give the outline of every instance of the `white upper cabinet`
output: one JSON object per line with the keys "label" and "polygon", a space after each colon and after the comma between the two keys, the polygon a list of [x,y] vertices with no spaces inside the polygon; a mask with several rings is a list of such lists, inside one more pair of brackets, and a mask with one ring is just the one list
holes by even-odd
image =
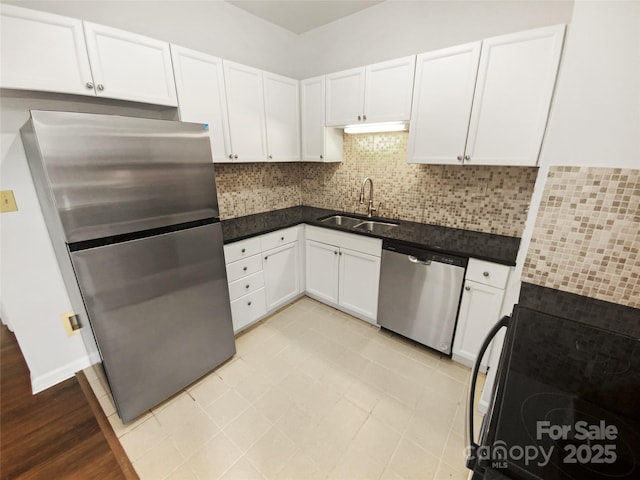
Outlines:
{"label": "white upper cabinet", "polygon": [[565,29],[564,24],[487,39],[482,42],[479,58],[479,42],[423,54],[418,56],[413,109],[407,161],[414,163],[447,163],[481,165],[509,165],[536,166],[547,120],[559,64]]}
{"label": "white upper cabinet", "polygon": [[410,121],[411,115],[412,99],[416,56],[410,56],[367,66],[366,71],[365,94],[363,117],[363,122]]}
{"label": "white upper cabinet", "polygon": [[2,4],[1,8],[0,27],[1,43],[0,66],[0,87],[5,88],[55,92],[95,96],[81,20]]}
{"label": "white upper cabinet", "polygon": [[171,52],[181,121],[208,124],[214,162],[232,161],[227,157],[231,154],[230,145],[227,107],[222,59],[171,44]]}
{"label": "white upper cabinet", "polygon": [[408,148],[408,161],[413,163],[454,164],[461,163],[468,130],[481,46],[481,42],[473,43],[422,54],[417,56],[413,105]]}
{"label": "white upper cabinet", "polygon": [[302,160],[314,162],[330,162],[342,160],[342,131],[334,128],[325,127],[325,76],[320,76],[300,81],[301,126]]}
{"label": "white upper cabinet", "polygon": [[484,165],[536,165],[544,133],[557,74],[565,30],[565,25],[554,26],[497,37],[483,41],[477,82],[465,155],[469,157],[469,163]]}
{"label": "white upper cabinet", "polygon": [[84,22],[84,28],[90,63],[97,94],[101,97],[120,99],[170,106],[177,106],[176,92],[173,74],[169,44],[155,39],[105,26]]}
{"label": "white upper cabinet", "polygon": [[234,161],[248,162],[263,161],[267,160],[267,144],[262,75],[262,71],[257,69],[225,60],[223,61],[225,78],[225,85],[227,100],[232,154]]}
{"label": "white upper cabinet", "polygon": [[361,67],[331,74],[325,76],[326,82],[326,126],[337,126],[357,123],[362,120],[364,104],[365,74],[365,67]]}
{"label": "white upper cabinet", "polygon": [[273,73],[263,72],[264,93],[268,154],[268,159],[272,161],[295,161],[300,160],[300,116],[299,81]]}
{"label": "white upper cabinet", "polygon": [[392,121],[408,121],[411,116],[411,104],[415,63],[415,55],[380,63],[326,75],[326,126],[342,126],[350,124]]}

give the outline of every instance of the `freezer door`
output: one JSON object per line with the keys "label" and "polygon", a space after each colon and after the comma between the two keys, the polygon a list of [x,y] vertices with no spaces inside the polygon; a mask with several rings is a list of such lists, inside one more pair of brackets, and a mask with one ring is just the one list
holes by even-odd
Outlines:
{"label": "freezer door", "polygon": [[407,254],[383,250],[382,255],[378,310],[378,323],[386,328],[444,353],[450,355],[465,271],[464,267],[446,264],[434,261],[426,264]]}
{"label": "freezer door", "polygon": [[151,229],[219,216],[214,173],[208,131],[204,125],[180,122],[117,116],[64,112],[31,111],[32,119],[22,130],[32,172],[43,171],[43,175],[60,218],[66,242],[70,243]]}
{"label": "freezer door", "polygon": [[235,347],[222,243],[221,225],[217,223],[147,238],[70,253],[119,415],[124,422],[128,422],[196,380],[235,354]]}

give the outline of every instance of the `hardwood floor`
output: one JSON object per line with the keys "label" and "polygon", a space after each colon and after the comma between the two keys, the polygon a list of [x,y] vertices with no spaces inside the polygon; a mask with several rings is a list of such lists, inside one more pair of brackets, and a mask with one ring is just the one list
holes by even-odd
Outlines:
{"label": "hardwood floor", "polygon": [[[87,398],[77,378],[72,378],[36,395],[32,395],[29,372],[15,337],[5,326],[0,326],[0,478],[5,479],[133,479],[138,478],[92,393]],[[81,373],[81,379],[90,391],[86,378]],[[93,409],[88,398],[94,402]]]}

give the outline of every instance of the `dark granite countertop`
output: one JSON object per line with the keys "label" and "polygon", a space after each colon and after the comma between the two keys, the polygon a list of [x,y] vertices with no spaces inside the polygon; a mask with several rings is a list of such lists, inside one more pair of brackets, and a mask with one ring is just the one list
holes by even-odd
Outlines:
{"label": "dark granite countertop", "polygon": [[640,309],[630,307],[567,292],[523,282],[521,288],[518,305],[559,317],[573,320],[582,323],[640,339]]}
{"label": "dark granite countertop", "polygon": [[356,229],[322,223],[318,220],[336,214],[341,214],[366,219],[360,215],[313,207],[299,206],[250,215],[222,221],[222,231],[225,244],[303,223],[392,241],[399,243],[444,253],[479,259],[510,266],[514,266],[520,242],[519,238],[407,221],[382,219],[398,223],[397,227],[375,234]]}

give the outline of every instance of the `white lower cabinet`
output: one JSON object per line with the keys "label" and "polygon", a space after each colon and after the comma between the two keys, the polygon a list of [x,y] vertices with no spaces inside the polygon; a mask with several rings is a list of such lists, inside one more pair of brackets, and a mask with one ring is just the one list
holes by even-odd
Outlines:
{"label": "white lower cabinet", "polygon": [[265,293],[265,289],[263,288],[243,296],[231,302],[231,308],[234,333],[237,333],[246,327],[250,325],[265,315],[267,311]]}
{"label": "white lower cabinet", "polygon": [[301,264],[299,248],[299,233],[303,227],[296,226],[225,245],[224,249],[234,331],[237,333],[264,317],[269,313],[295,299],[301,292]]}
{"label": "white lower cabinet", "polygon": [[332,304],[337,305],[338,301],[339,261],[339,248],[334,246],[310,240],[306,240],[306,291],[319,300]]}
{"label": "white lower cabinet", "polygon": [[375,256],[343,248],[341,248],[339,254],[340,263],[339,272],[339,285],[338,304],[351,312],[357,313],[362,317],[370,319],[375,322],[377,315],[378,296],[380,265],[380,257]]}
{"label": "white lower cabinet", "polygon": [[263,269],[265,282],[267,310],[273,310],[287,303],[292,300],[300,293],[299,278],[298,241],[286,245],[269,250],[263,253]]}
{"label": "white lower cabinet", "polygon": [[[509,267],[470,258],[467,270],[452,352],[452,356],[455,361],[471,367],[475,364],[479,350],[488,332],[499,320],[508,276],[510,271]],[[490,347],[481,362],[481,370],[486,372],[491,350]]]}
{"label": "white lower cabinet", "polygon": [[380,266],[381,240],[314,227],[307,227],[306,254],[306,291],[309,296],[331,305],[357,317],[375,324],[377,317],[377,310]]}

